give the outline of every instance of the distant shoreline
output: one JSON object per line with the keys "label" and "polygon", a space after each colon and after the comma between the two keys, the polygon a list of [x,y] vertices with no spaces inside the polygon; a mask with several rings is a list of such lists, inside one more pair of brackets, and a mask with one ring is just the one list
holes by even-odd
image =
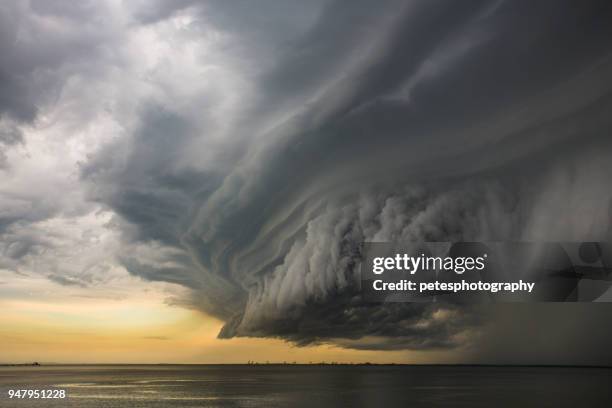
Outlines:
{"label": "distant shoreline", "polygon": [[424,364],[402,363],[329,363],[322,362],[318,363],[0,363],[0,367],[44,367],[67,366],[123,366],[127,367],[150,366],[190,366],[194,367],[201,366],[237,366],[246,367],[250,366],[257,367],[316,367],[320,366],[331,367],[434,367],[483,368],[573,368],[612,369],[611,365],[572,365],[562,364],[558,365],[552,364]]}

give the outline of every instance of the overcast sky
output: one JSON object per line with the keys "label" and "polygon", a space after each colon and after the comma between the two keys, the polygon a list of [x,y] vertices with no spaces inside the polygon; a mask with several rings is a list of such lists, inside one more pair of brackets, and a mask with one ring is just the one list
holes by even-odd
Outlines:
{"label": "overcast sky", "polygon": [[446,350],[473,360],[514,362],[611,363],[609,322],[612,309],[604,305],[558,305],[507,307],[486,314],[480,308],[421,304],[366,304],[358,297],[358,245],[364,241],[416,240],[435,241],[575,241],[611,239],[612,204],[612,4],[608,1],[334,1],[330,0],[186,1],[92,1],[27,0],[0,2],[0,293],[4,299],[26,299],[37,288],[46,295],[71,290],[96,298],[131,296],[154,289],[176,307],[196,310],[225,323],[218,336],[278,338],[300,345],[330,344],[357,350]]}

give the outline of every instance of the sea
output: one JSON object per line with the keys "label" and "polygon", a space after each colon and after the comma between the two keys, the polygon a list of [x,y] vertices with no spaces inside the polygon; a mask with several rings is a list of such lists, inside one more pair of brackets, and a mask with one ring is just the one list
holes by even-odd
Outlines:
{"label": "sea", "polygon": [[[612,407],[612,368],[554,367],[364,365],[75,365],[9,366],[0,367],[0,407],[81,407],[85,408],[192,407],[312,407],[316,408],[337,407],[430,407],[434,406],[461,407]],[[65,395],[65,398],[41,398],[41,390],[46,390],[45,396]],[[25,390],[25,398],[14,397],[16,390]],[[35,390],[39,390],[38,398],[34,398]]]}

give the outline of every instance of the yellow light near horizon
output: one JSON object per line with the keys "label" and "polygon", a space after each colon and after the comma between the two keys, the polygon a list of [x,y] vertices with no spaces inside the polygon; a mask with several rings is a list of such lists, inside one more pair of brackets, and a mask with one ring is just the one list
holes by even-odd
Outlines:
{"label": "yellow light near horizon", "polygon": [[238,338],[226,340],[217,339],[217,335],[223,323],[200,312],[166,305],[161,299],[153,297],[149,299],[123,300],[80,300],[52,301],[10,300],[0,301],[2,312],[0,316],[0,362],[20,363],[34,361],[60,363],[243,363],[248,361],[267,362],[362,362],[369,361],[374,363],[431,361],[436,359],[436,353],[418,353],[402,351],[369,351],[346,349],[329,345],[297,347],[278,339]]}

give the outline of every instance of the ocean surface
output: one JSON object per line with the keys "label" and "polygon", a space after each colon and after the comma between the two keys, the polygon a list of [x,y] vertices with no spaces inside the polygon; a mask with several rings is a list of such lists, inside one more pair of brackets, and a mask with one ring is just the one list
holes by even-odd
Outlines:
{"label": "ocean surface", "polygon": [[[462,407],[612,407],[612,370],[604,368],[443,366],[355,366],[207,365],[182,366],[166,365],[126,365],[122,366],[100,365],[75,366],[0,367],[0,407],[178,407],[420,407],[439,406]],[[10,389],[54,389],[65,390],[67,399],[8,399]]]}

